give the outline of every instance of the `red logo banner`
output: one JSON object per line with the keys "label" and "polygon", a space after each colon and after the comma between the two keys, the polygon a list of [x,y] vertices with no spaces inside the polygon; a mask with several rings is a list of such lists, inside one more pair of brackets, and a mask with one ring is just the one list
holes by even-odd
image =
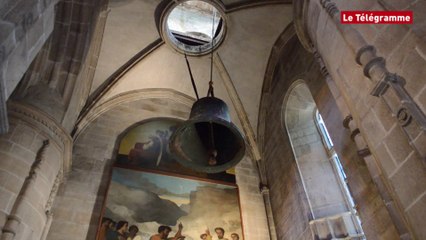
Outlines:
{"label": "red logo banner", "polygon": [[413,11],[341,11],[340,15],[340,19],[342,24],[413,24]]}

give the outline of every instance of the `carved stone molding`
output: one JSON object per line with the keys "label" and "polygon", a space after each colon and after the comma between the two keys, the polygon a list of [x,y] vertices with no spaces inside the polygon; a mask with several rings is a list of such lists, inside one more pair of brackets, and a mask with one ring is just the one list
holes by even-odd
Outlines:
{"label": "carved stone molding", "polygon": [[64,171],[64,173],[68,173],[71,168],[72,154],[72,149],[73,143],[72,139],[65,129],[52,118],[41,111],[31,106],[16,102],[12,101],[8,101],[8,106],[9,118],[23,121],[37,129],[40,129],[45,136],[54,141],[49,141],[60,149],[63,154],[63,164],[62,168]]}
{"label": "carved stone molding", "polygon": [[0,135],[8,132],[9,126],[9,124],[7,114],[6,96],[5,93],[5,84],[3,79],[0,75]]}
{"label": "carved stone molding", "polygon": [[360,134],[360,132],[359,128],[355,128],[357,129],[354,129],[351,133],[350,137],[352,141],[355,141],[355,137],[359,134]]}
{"label": "carved stone molding", "polygon": [[357,151],[358,156],[362,157],[363,158],[364,158],[371,155],[370,148],[369,150],[368,146],[364,148]]}
{"label": "carved stone molding", "polygon": [[259,189],[261,194],[269,194],[269,192],[270,190],[268,185],[263,183],[259,183]]}
{"label": "carved stone molding", "polygon": [[351,123],[349,122],[353,120],[353,119],[352,115],[348,115],[348,117],[347,115],[343,121],[343,125],[346,129],[350,129],[349,124]]}
{"label": "carved stone molding", "polygon": [[45,212],[48,217],[49,214],[53,214],[51,212],[51,209],[53,205],[55,199],[60,185],[63,181],[63,173],[62,169],[60,169],[56,177],[50,193],[49,197],[45,206]]}
{"label": "carved stone molding", "polygon": [[312,52],[313,52],[313,44],[311,40],[308,32],[307,23],[308,9],[309,1],[305,0],[293,0],[293,4],[294,24],[295,30],[300,41],[302,45],[307,51]]}
{"label": "carved stone molding", "polygon": [[317,49],[313,47],[313,52],[314,56],[320,67],[321,74],[325,77],[330,77],[330,75],[328,71],[320,54],[317,50]]}
{"label": "carved stone molding", "polygon": [[[280,60],[281,54],[284,48],[288,46],[289,42],[294,38],[296,34],[294,24],[290,24],[280,35],[274,44],[272,48],[266,69],[264,78],[263,82],[261,98],[260,102],[258,123],[257,132],[257,139],[259,143],[264,143],[265,127],[268,121],[265,118],[268,107],[265,105],[270,91],[271,91],[274,73],[277,65]],[[259,151],[262,152],[262,144],[259,144]]]}
{"label": "carved stone molding", "polygon": [[189,107],[190,108],[196,99],[172,89],[160,88],[151,88],[149,89],[143,89],[126,92],[118,95],[113,98],[106,101],[94,107],[82,118],[78,119],[77,123],[74,130],[72,134],[75,140],[83,130],[101,115],[111,109],[121,104],[135,101],[143,99],[168,99],[177,103],[180,103]]}

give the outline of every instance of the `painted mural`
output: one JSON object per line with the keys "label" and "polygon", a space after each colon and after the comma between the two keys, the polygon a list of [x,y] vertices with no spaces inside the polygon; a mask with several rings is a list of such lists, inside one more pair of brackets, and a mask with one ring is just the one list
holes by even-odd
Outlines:
{"label": "painted mural", "polygon": [[[171,227],[171,231],[168,237],[174,237],[180,225],[183,227],[178,239],[197,240],[205,234],[209,234],[216,240],[222,229],[224,230],[224,238],[231,240],[231,236],[239,236],[239,239],[243,239],[242,233],[241,220],[237,188],[231,184],[221,184],[140,171],[114,167],[110,185],[106,200],[104,213],[102,222],[109,221],[115,224],[121,221],[127,221],[129,226],[135,225],[139,231],[132,239],[149,239],[156,234],[159,227],[163,225]],[[100,228],[98,236],[106,236],[117,230],[109,227]]]}
{"label": "painted mural", "polygon": [[235,183],[235,176],[233,173],[233,169],[227,172],[212,174],[200,173],[184,167],[179,164],[172,156],[169,152],[168,148],[169,138],[183,121],[182,120],[167,118],[160,118],[145,122],[131,129],[122,139],[119,148],[116,165],[121,167],[147,169],[174,173],[182,175],[187,175]]}

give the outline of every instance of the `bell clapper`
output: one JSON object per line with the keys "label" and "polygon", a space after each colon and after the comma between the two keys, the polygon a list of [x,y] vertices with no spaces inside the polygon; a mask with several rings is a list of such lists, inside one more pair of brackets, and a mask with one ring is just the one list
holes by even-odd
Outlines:
{"label": "bell clapper", "polygon": [[215,149],[210,149],[209,152],[209,157],[208,164],[211,166],[215,166],[217,163],[216,156],[217,158],[217,150]]}
{"label": "bell clapper", "polygon": [[211,166],[215,166],[217,163],[216,156],[217,158],[217,151],[215,147],[214,137],[213,124],[212,122],[209,122],[210,128],[210,132],[209,130],[210,136],[210,141],[211,139],[210,145],[211,143],[210,148],[208,152],[209,157],[208,164]]}

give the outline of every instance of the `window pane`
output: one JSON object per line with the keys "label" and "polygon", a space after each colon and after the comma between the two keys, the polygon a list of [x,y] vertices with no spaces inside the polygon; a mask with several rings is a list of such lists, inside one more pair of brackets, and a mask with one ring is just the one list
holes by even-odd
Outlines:
{"label": "window pane", "polygon": [[203,41],[210,42],[213,36],[216,32],[220,21],[220,15],[215,7],[205,2],[201,1],[187,1],[176,6],[170,14],[167,21],[168,26],[172,33],[181,35],[196,39]]}

